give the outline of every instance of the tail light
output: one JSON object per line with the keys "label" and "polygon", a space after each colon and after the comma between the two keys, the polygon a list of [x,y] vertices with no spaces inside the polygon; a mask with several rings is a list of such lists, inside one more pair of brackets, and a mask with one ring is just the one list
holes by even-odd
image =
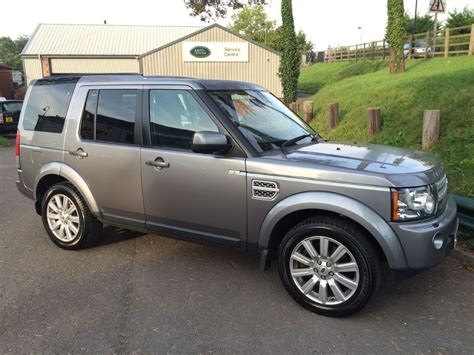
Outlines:
{"label": "tail light", "polygon": [[20,155],[20,135],[19,131],[17,131],[16,136],[15,148],[16,156],[19,157]]}

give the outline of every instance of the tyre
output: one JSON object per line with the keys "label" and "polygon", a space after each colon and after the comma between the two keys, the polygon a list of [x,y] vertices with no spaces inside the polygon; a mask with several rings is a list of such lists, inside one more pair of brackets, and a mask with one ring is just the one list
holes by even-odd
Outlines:
{"label": "tyre", "polygon": [[375,293],[380,282],[382,270],[378,253],[365,234],[355,225],[341,218],[318,216],[306,220],[293,227],[285,236],[280,246],[279,253],[279,273],[285,287],[291,296],[300,304],[309,310],[322,315],[328,316],[339,317],[351,315],[364,307]]}
{"label": "tyre", "polygon": [[95,244],[99,238],[102,227],[95,217],[91,214],[87,205],[82,197],[76,189],[69,183],[63,182],[51,186],[43,196],[41,208],[41,212],[43,224],[51,240],[59,247],[70,250],[86,248]]}

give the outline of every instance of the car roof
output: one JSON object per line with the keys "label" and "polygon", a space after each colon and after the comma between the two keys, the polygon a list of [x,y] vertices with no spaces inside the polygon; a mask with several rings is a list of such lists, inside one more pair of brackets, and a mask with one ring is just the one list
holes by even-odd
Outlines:
{"label": "car roof", "polygon": [[85,74],[83,75],[58,75],[36,80],[35,85],[40,85],[70,82],[76,82],[81,85],[114,85],[119,84],[152,85],[162,84],[163,85],[182,85],[189,86],[196,90],[260,90],[267,90],[258,85],[246,82],[223,80],[195,79],[197,78],[173,76],[146,76],[139,74]]}

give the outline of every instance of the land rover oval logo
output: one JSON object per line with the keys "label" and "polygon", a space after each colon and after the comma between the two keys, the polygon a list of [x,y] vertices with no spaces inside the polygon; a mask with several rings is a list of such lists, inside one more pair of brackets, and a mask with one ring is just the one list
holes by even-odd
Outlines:
{"label": "land rover oval logo", "polygon": [[193,47],[190,51],[190,54],[198,58],[204,58],[208,57],[211,53],[210,49],[206,47],[202,46],[195,46],[197,47]]}

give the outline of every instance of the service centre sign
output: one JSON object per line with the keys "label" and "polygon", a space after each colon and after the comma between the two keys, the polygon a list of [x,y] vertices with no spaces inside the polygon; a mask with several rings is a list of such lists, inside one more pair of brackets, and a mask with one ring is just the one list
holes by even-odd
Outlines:
{"label": "service centre sign", "polygon": [[248,62],[248,42],[182,42],[183,58],[184,62]]}

